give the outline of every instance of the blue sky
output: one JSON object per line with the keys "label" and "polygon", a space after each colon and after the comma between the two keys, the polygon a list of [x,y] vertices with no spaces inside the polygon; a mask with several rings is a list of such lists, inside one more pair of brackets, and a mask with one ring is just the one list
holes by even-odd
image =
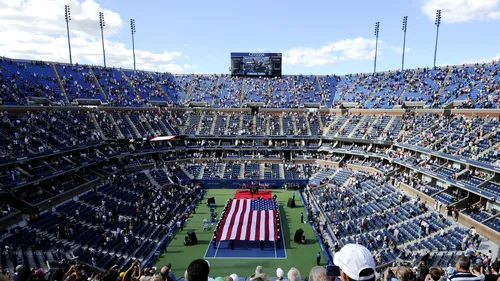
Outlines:
{"label": "blue sky", "polygon": [[135,18],[136,25],[137,68],[182,73],[228,73],[230,52],[238,51],[259,52],[282,52],[284,56],[283,74],[341,74],[373,71],[374,23],[380,21],[379,53],[377,71],[400,69],[401,65],[401,53],[403,40],[402,23],[403,16],[408,16],[407,50],[405,66],[409,68],[432,66],[436,29],[434,22],[435,9],[443,9],[443,21],[440,30],[437,65],[443,65],[479,61],[490,61],[500,56],[499,37],[494,35],[500,28],[500,0],[442,0],[314,1],[240,1],[218,0],[213,1],[127,0],[0,0],[0,25],[10,27],[8,31],[0,31],[0,54],[9,57],[68,62],[64,16],[64,5],[69,4],[72,9],[71,33],[74,61],[102,65],[102,51],[99,38],[98,11],[104,11],[107,25],[105,31],[108,66],[132,68],[132,57],[129,18]]}

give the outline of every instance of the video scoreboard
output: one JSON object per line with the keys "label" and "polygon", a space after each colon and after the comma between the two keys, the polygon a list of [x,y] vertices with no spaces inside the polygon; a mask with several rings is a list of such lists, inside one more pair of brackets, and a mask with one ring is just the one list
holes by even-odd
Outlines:
{"label": "video scoreboard", "polygon": [[281,76],[282,72],[282,53],[231,53],[231,75],[236,76]]}

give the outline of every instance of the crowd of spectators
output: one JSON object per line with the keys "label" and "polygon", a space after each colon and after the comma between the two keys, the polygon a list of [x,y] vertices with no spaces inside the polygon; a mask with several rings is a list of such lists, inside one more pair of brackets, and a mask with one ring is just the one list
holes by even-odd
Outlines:
{"label": "crowd of spectators", "polygon": [[500,260],[492,261],[491,254],[477,255],[460,255],[446,267],[431,266],[428,259],[423,260],[417,264],[408,264],[387,267],[381,270],[377,268],[375,259],[367,248],[358,244],[347,244],[338,250],[334,257],[335,268],[320,266],[313,266],[308,275],[304,277],[297,268],[293,267],[289,269],[287,273],[281,268],[277,268],[271,273],[265,272],[261,264],[247,277],[239,277],[235,272],[224,276],[214,276],[210,273],[212,268],[209,261],[201,259],[195,259],[186,268],[182,277],[177,278],[173,272],[172,264],[167,264],[159,269],[155,267],[141,268],[140,264],[132,263],[128,268],[119,268],[114,266],[104,272],[96,271],[92,268],[78,263],[71,266],[67,265],[52,271],[45,272],[40,269],[34,269],[21,265],[17,266],[15,272],[0,273],[0,281],[38,281],[42,280],[55,281],[75,280],[104,281],[147,281],[151,280],[160,281],[173,281],[177,280],[192,281],[237,281],[241,280],[258,281],[284,280],[293,281],[326,281],[336,278],[342,281],[406,281],[429,280],[437,281],[442,280],[497,281],[499,278]]}

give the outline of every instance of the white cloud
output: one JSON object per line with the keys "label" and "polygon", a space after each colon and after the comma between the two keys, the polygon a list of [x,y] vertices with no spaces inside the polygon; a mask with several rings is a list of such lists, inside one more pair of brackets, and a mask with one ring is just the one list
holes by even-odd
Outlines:
{"label": "white cloud", "polygon": [[[403,50],[403,48],[402,47],[394,46],[389,46],[390,50],[392,50],[394,52],[398,54],[402,54]],[[411,49],[406,47],[405,50],[405,54],[409,53],[411,50]]]}
{"label": "white cloud", "polygon": [[[107,66],[133,68],[132,50],[123,44],[116,40],[121,29],[128,26],[119,14],[103,8],[93,0],[0,0],[0,26],[5,27],[0,30],[0,54],[7,57],[15,58],[65,62],[69,61],[64,13],[64,5],[70,5],[71,13],[70,27],[73,62],[87,63],[99,65],[103,64],[102,53],[102,44],[100,39],[99,12],[104,12],[105,26],[104,30]],[[169,71],[178,73],[192,71],[196,66],[178,63],[176,60],[184,56],[179,52],[165,50],[160,53],[153,53],[148,51],[136,49],[136,60],[138,69],[161,71]]]}
{"label": "white cloud", "polygon": [[[292,48],[283,52],[283,63],[291,65],[302,65],[307,67],[311,67],[321,65],[327,65],[340,64],[345,61],[354,60],[370,60],[374,58],[375,52],[375,39],[368,39],[361,37],[353,39],[346,39],[331,43],[329,43],[319,48],[305,47],[298,47]],[[385,45],[383,41],[379,39],[378,52],[378,56],[381,56],[386,49],[397,53],[402,53],[402,48],[390,45],[390,46]],[[407,47],[407,52],[410,50]]]}
{"label": "white cloud", "polygon": [[500,53],[498,53],[494,58],[493,60],[498,61],[500,60]]}
{"label": "white cloud", "polygon": [[500,19],[500,0],[425,0],[422,9],[423,13],[432,21],[435,21],[436,10],[441,9],[442,11],[442,21],[446,23],[467,22],[475,20],[483,20]]}

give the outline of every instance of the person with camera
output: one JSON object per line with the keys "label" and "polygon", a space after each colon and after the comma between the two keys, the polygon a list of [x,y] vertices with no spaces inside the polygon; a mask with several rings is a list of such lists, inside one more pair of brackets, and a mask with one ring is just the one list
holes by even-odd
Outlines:
{"label": "person with camera", "polygon": [[63,280],[71,281],[73,280],[77,281],[79,280],[83,280],[88,278],[84,270],[84,265],[77,263],[76,264],[70,267],[70,268],[65,274],[62,279]]}
{"label": "person with camera", "polygon": [[141,267],[139,263],[132,263],[129,269],[125,272],[121,272],[119,276],[122,281],[137,280],[140,278],[142,272],[141,271]]}
{"label": "person with camera", "polygon": [[384,273],[384,281],[415,281],[416,279],[416,275],[412,268],[408,267],[404,267],[403,266],[399,267],[389,267]]}

